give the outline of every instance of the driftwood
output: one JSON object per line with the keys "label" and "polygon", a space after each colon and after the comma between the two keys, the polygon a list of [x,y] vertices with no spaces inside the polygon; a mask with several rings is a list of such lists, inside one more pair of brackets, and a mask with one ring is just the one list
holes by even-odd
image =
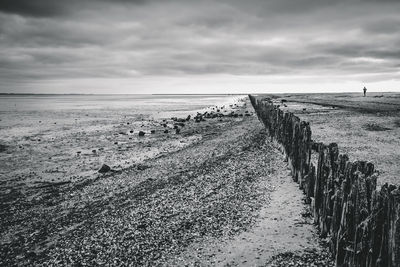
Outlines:
{"label": "driftwood", "polygon": [[309,123],[302,121],[292,113],[282,111],[268,99],[262,99],[250,95],[249,97],[259,119],[266,127],[271,139],[279,144],[287,159],[293,179],[297,182],[306,195],[306,201],[311,204],[315,223],[319,229],[322,237],[327,237],[330,241],[330,250],[335,258],[336,266],[400,266],[400,189],[395,186],[386,184],[377,190],[376,183],[377,177],[374,171],[374,164],[361,161],[351,162],[348,156],[339,153],[338,145],[334,143],[328,145],[315,142],[311,139],[311,129]]}

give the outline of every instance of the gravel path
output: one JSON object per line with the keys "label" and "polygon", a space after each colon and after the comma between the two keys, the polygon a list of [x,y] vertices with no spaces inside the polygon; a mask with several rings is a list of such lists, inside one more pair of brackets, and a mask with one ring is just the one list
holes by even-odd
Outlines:
{"label": "gravel path", "polygon": [[[297,184],[293,182],[283,156],[269,142],[257,152],[247,154],[246,159],[242,164],[252,164],[249,162],[257,162],[257,158],[263,157],[264,162],[268,160],[269,164],[259,164],[258,171],[267,175],[254,180],[260,188],[269,187],[268,201],[264,202],[260,209],[255,210],[254,215],[258,217],[251,226],[236,234],[218,238],[212,237],[199,243],[194,243],[178,256],[174,256],[166,265],[173,266],[181,266],[185,265],[194,266],[333,266],[328,252],[325,246],[322,246],[317,234],[316,228],[313,226],[308,207],[303,202],[303,195]],[[264,158],[261,153],[268,154]],[[310,264],[315,261],[315,265]]]}

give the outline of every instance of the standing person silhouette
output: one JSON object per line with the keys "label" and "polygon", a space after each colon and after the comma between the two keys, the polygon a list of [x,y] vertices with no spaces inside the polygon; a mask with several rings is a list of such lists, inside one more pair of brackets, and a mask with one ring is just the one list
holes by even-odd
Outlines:
{"label": "standing person silhouette", "polygon": [[367,88],[365,87],[363,88],[364,98],[366,96]]}

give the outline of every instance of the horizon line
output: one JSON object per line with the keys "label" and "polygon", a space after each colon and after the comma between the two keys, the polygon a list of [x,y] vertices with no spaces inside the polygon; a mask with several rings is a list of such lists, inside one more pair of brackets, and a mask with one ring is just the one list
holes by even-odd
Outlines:
{"label": "horizon line", "polygon": [[[251,95],[274,94],[330,94],[357,93],[361,93],[358,91],[344,91],[340,92],[304,92],[300,93],[298,92],[294,93],[282,92],[273,92],[241,93],[203,93],[205,94],[197,93],[141,93],[8,93],[0,92],[0,95],[161,95],[159,96],[166,95],[246,95],[253,94]],[[400,93],[400,91],[386,91],[382,92],[378,91],[371,91],[368,93]]]}

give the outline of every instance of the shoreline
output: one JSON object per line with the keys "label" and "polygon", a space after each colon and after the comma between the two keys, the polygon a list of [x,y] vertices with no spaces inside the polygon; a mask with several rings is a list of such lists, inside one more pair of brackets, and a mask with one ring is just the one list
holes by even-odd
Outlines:
{"label": "shoreline", "polygon": [[[117,262],[121,264],[132,262],[147,265],[168,263],[177,259],[191,248],[204,246],[210,238],[224,242],[249,231],[263,220],[259,212],[273,202],[270,194],[274,191],[272,179],[286,168],[284,163],[271,145],[265,142],[266,137],[263,128],[254,115],[249,116],[235,117],[211,118],[199,123],[193,121],[181,129],[180,135],[187,136],[199,135],[203,137],[177,150],[146,159],[141,163],[80,182],[51,184],[25,192],[28,196],[34,193],[35,198],[27,199],[25,195],[16,194],[12,205],[13,209],[3,214],[1,249],[2,264],[88,264]],[[246,105],[237,110],[248,115],[253,112],[247,100]],[[305,242],[302,238],[293,236],[297,243]],[[297,209],[299,217],[303,211],[300,205]],[[267,258],[260,257],[259,264],[263,263]],[[317,238],[310,229],[309,234]],[[281,166],[278,171],[275,166]],[[237,262],[233,257],[231,262]],[[203,264],[207,265],[205,258]]]}

